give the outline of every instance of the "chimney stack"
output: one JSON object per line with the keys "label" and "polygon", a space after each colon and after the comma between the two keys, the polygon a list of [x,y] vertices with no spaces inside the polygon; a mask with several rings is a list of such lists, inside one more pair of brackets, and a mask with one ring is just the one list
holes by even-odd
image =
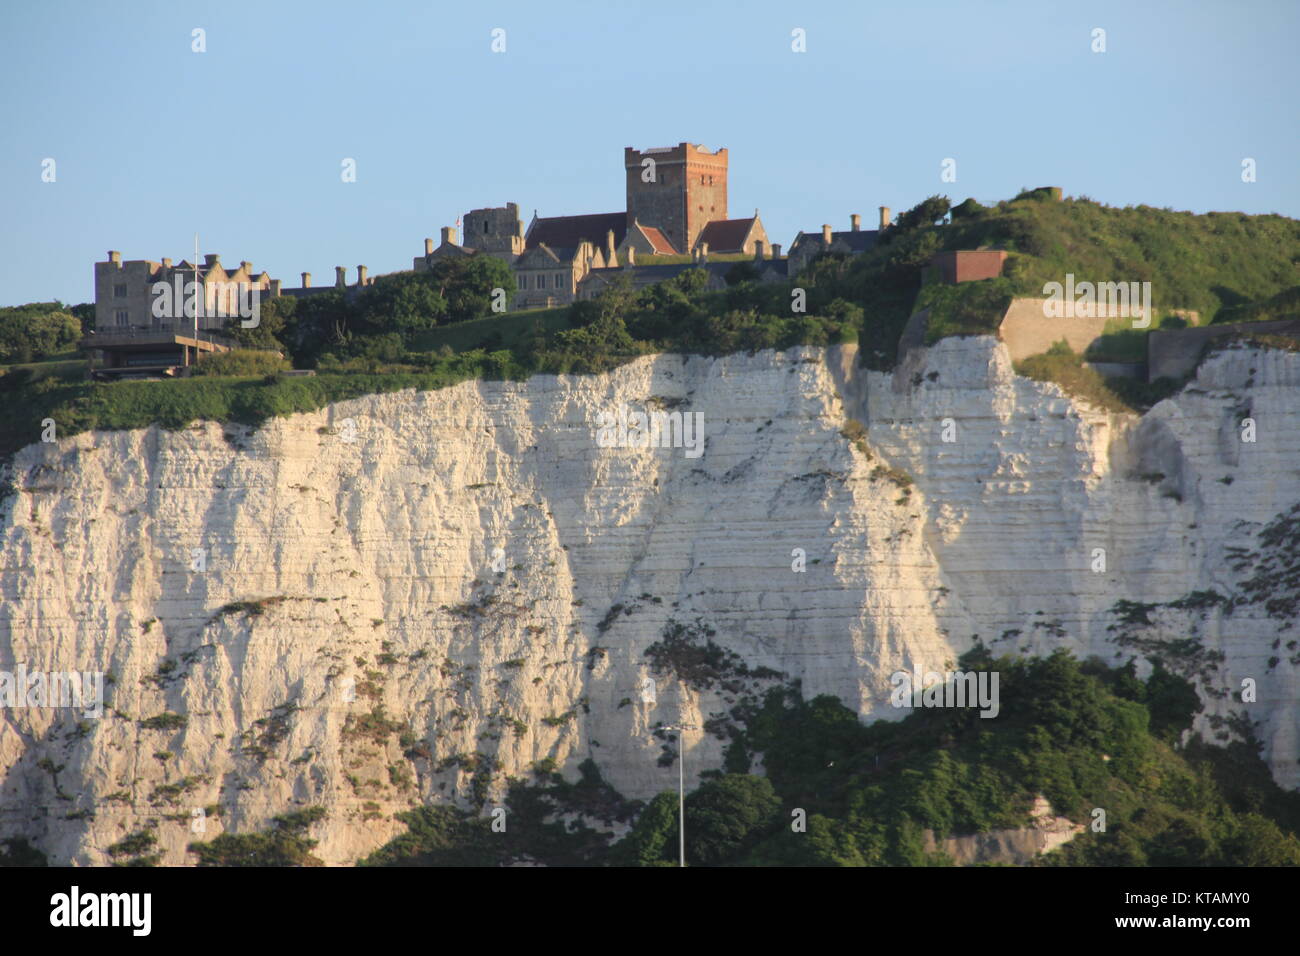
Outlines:
{"label": "chimney stack", "polygon": [[240,261],[241,268],[245,269],[249,276],[252,276],[254,271],[252,263],[247,261]]}
{"label": "chimney stack", "polygon": [[606,255],[607,261],[612,262],[615,258],[615,232],[611,229],[607,230],[606,241]]}
{"label": "chimney stack", "polygon": [[279,279],[270,279],[270,292],[272,297],[281,297],[281,289],[282,281]]}
{"label": "chimney stack", "polygon": [[700,260],[702,264],[708,261],[708,256],[709,248],[707,242],[701,242],[699,246],[700,252]]}
{"label": "chimney stack", "polygon": [[758,239],[755,243],[755,260],[760,262],[764,260],[765,246],[764,242]]}
{"label": "chimney stack", "polygon": [[363,287],[368,284],[367,279],[368,268],[364,265],[358,265],[358,280],[357,284],[359,287]]}
{"label": "chimney stack", "polygon": [[338,266],[336,267],[336,280],[335,287],[340,289],[345,288],[346,284],[345,275],[346,277],[346,267]]}
{"label": "chimney stack", "polygon": [[780,258],[782,248],[781,244],[772,244],[772,257],[774,260]]}
{"label": "chimney stack", "polygon": [[302,283],[301,287],[305,289],[311,288],[311,283],[312,277],[310,272],[302,272],[301,277]]}
{"label": "chimney stack", "polygon": [[121,252],[110,250],[108,253],[108,261],[116,265],[121,269]]}
{"label": "chimney stack", "polygon": [[434,249],[434,243],[431,238],[427,238],[424,240],[425,246],[425,255],[427,256],[433,253]]}
{"label": "chimney stack", "polygon": [[880,229],[884,229],[891,225],[891,212],[890,207],[884,206],[879,207],[880,217]]}
{"label": "chimney stack", "polygon": [[860,232],[861,223],[861,219],[860,215],[855,213],[856,214],[851,214],[851,231],[856,232]]}
{"label": "chimney stack", "polygon": [[173,260],[169,258],[163,258],[161,261],[162,268],[165,270],[171,269],[173,262]]}
{"label": "chimney stack", "polygon": [[441,227],[441,240],[443,244],[450,245],[457,245],[456,229],[453,227]]}
{"label": "chimney stack", "polygon": [[825,246],[829,247],[832,242],[832,228],[830,224],[823,224],[822,229],[822,240]]}
{"label": "chimney stack", "polygon": [[635,247],[629,245],[625,262],[625,267],[632,268],[635,264],[635,260],[636,256],[635,251]]}
{"label": "chimney stack", "polygon": [[204,264],[205,269],[209,269],[220,266],[220,259],[218,254],[205,254],[204,258],[205,262]]}

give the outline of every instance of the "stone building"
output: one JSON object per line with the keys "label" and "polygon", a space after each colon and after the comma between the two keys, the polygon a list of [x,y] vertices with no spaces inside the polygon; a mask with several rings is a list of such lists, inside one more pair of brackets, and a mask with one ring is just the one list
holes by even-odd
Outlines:
{"label": "stone building", "polygon": [[[424,255],[413,258],[413,269],[429,269],[442,258],[482,254],[499,257],[513,268],[518,291],[510,306],[515,309],[565,305],[586,295],[579,290],[608,284],[609,271],[638,257],[637,282],[644,284],[671,276],[692,264],[672,263],[675,271],[654,271],[654,257],[692,255],[697,263],[711,254],[749,254],[771,249],[778,259],[780,247],[771,245],[758,213],[746,219],[727,219],[728,157],[725,147],[712,152],[700,146],[683,142],[676,146],[641,150],[625,148],[626,210],[621,212],[557,217],[533,217],[526,231],[522,228],[516,203],[471,211],[464,216],[464,244],[457,244],[455,228],[443,227],[440,245],[426,238]],[[785,261],[759,268],[760,277],[770,282],[785,270]],[[589,273],[606,269],[605,278],[584,286]],[[717,264],[718,274],[735,263]]]}
{"label": "stone building", "polygon": [[861,230],[861,217],[857,214],[851,214],[849,231],[833,231],[831,225],[825,223],[819,232],[799,233],[790,247],[788,270],[791,276],[799,274],[814,258],[825,252],[855,255],[866,251],[875,246],[880,231],[888,227],[890,223],[890,211],[888,207],[880,207],[880,226],[878,230]]}
{"label": "stone building", "polygon": [[[273,280],[265,271],[255,274],[252,263],[244,260],[232,271],[222,266],[219,255],[207,254],[201,266],[183,261],[123,260],[120,251],[109,251],[107,260],[94,264],[95,298],[95,328],[81,340],[80,347],[89,354],[92,375],[101,379],[134,375],[171,375],[193,363],[201,352],[226,351],[232,342],[222,333],[228,320],[245,314],[253,297],[281,294],[280,280]],[[196,302],[194,292],[196,279],[202,291]]]}
{"label": "stone building", "polygon": [[692,251],[716,254],[731,254],[740,253],[752,255],[758,247],[766,247],[770,244],[767,235],[756,210],[753,217],[744,219],[724,219],[711,221],[704,226],[692,247]]}
{"label": "stone building", "polygon": [[627,203],[626,216],[628,228],[635,222],[657,228],[677,253],[688,253],[694,249],[700,234],[710,222],[727,219],[728,157],[725,147],[712,152],[697,145],[683,142],[674,147],[651,148],[643,151],[628,147],[624,152]]}

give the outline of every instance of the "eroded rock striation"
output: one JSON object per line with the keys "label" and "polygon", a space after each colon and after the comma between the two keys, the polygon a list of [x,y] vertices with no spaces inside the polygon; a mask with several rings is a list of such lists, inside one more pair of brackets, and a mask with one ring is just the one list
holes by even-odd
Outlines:
{"label": "eroded rock striation", "polygon": [[[1186,390],[1141,417],[1101,412],[1013,372],[1004,345],[982,336],[914,350],[892,375],[862,370],[851,346],[712,358],[653,355],[601,376],[553,376],[366,397],[253,428],[204,422],[185,429],[86,433],[18,453],[0,541],[0,671],[99,671],[108,675],[103,716],[47,706],[0,707],[0,837],[25,836],[55,863],[103,864],[122,857],[120,841],[152,823],[163,864],[193,863],[190,841],[263,829],[274,815],[312,805],[328,809],[315,852],[329,864],[352,863],[404,829],[390,815],[413,804],[447,799],[481,809],[500,797],[505,780],[548,760],[567,773],[589,756],[623,795],[644,799],[675,784],[674,747],[656,725],[686,722],[686,774],[720,766],[737,705],[775,683],[799,681],[804,695],[833,694],[867,719],[892,718],[890,674],[943,669],[978,640],[996,652],[1042,654],[1061,646],[1114,663],[1157,656],[1194,680],[1208,705],[1199,728],[1210,738],[1249,718],[1279,783],[1296,785],[1300,511],[1300,354],[1234,349],[1210,357]],[[706,449],[601,447],[595,422],[618,409],[702,414]],[[715,666],[695,667],[679,651],[713,642]],[[1254,681],[1254,702],[1242,702],[1242,680]],[[1242,419],[1254,422],[1254,442],[1242,441]]]}

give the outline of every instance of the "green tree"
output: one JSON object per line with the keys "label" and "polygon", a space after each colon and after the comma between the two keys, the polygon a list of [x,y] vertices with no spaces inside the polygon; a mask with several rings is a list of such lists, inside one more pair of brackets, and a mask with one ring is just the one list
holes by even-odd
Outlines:
{"label": "green tree", "polygon": [[81,322],[56,301],[47,303],[34,303],[13,307],[0,308],[0,362],[17,363],[39,359],[68,350],[77,342],[81,335]]}
{"label": "green tree", "polygon": [[198,856],[198,866],[261,867],[312,867],[324,864],[310,852],[318,843],[304,835],[310,825],[324,818],[326,811],[319,806],[306,809],[275,817],[272,830],[258,834],[222,834],[211,841],[190,843],[187,849]]}
{"label": "green tree", "polygon": [[630,866],[664,866],[676,861],[676,852],[678,829],[678,795],[671,791],[664,791],[654,797],[639,815],[632,829],[613,849],[613,859],[616,864]]}
{"label": "green tree", "polygon": [[781,803],[768,778],[745,774],[729,774],[709,781],[686,798],[687,860],[693,863],[708,865],[733,861],[763,838],[771,834],[780,821]]}
{"label": "green tree", "polygon": [[395,331],[404,337],[414,332],[433,328],[448,316],[448,306],[438,282],[432,272],[403,272],[379,277],[361,292],[357,304],[360,321],[366,330],[372,333]]}
{"label": "green tree", "polygon": [[467,258],[443,259],[436,263],[429,274],[431,281],[446,304],[445,322],[461,322],[491,314],[495,289],[501,289],[507,304],[516,292],[516,283],[510,267],[502,260],[490,255],[476,255]]}

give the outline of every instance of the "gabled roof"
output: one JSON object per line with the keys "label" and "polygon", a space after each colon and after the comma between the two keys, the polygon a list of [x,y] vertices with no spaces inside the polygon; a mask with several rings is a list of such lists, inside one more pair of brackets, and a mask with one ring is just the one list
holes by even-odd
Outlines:
{"label": "gabled roof", "polygon": [[743,246],[758,218],[758,216],[743,219],[715,220],[707,223],[699,235],[696,243],[708,243],[710,252],[722,253],[743,251]]}
{"label": "gabled roof", "polygon": [[639,223],[634,223],[634,228],[640,231],[650,244],[655,254],[668,255],[674,255],[678,252],[657,227],[643,225]]}
{"label": "gabled roof", "polygon": [[604,248],[608,231],[613,230],[615,246],[621,244],[626,233],[626,214],[622,212],[613,213],[543,218],[538,217],[533,220],[527,232],[525,247],[529,249],[543,243],[554,249],[562,248],[567,249],[576,248],[582,240],[587,240],[598,248]]}
{"label": "gabled roof", "polygon": [[[844,243],[854,253],[861,253],[874,247],[879,234],[878,230],[861,230],[855,231],[849,231],[832,232],[832,245],[838,242]],[[801,232],[792,245],[792,250],[803,242],[814,242],[820,247],[822,239],[821,230],[807,232]]]}

